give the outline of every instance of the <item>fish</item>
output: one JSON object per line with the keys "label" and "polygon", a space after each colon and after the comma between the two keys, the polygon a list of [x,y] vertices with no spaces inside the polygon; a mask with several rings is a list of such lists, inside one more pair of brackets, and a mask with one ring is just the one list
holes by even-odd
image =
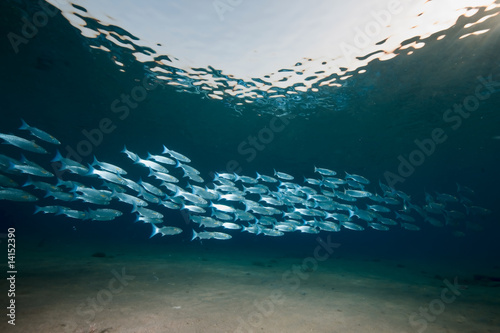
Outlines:
{"label": "fish", "polygon": [[146,201],[151,203],[158,204],[161,202],[161,199],[154,195],[146,191],[145,189],[141,188],[140,189],[138,195],[139,196]]}
{"label": "fish", "polygon": [[4,140],[4,143],[12,145],[25,150],[41,154],[46,154],[48,153],[45,149],[34,142],[11,134],[6,134],[0,133],[0,138]]}
{"label": "fish", "polygon": [[247,176],[237,176],[235,180],[236,181],[241,181],[242,183],[251,184],[257,184],[258,182],[258,180],[254,178]]}
{"label": "fish", "polygon": [[149,183],[142,181],[142,179],[139,179],[138,184],[139,185],[141,186],[147,191],[154,195],[162,197],[165,196],[165,193],[161,190],[155,186]]}
{"label": "fish", "polygon": [[[151,224],[153,230],[151,237],[159,233],[163,236],[180,233],[183,229],[166,225],[164,209],[181,210],[195,224],[202,228],[222,228],[228,233],[215,231],[193,231],[193,239],[230,239],[235,229],[251,234],[277,237],[295,231],[302,233],[337,232],[347,229],[358,231],[369,229],[388,231],[400,225],[402,229],[417,231],[423,228],[422,223],[460,235],[465,230],[482,230],[481,221],[491,214],[491,210],[475,205],[472,200],[474,191],[458,184],[456,192],[429,192],[419,198],[388,186],[379,181],[378,185],[382,191],[378,193],[370,188],[373,184],[363,176],[346,173],[345,179],[336,178],[336,172],[330,169],[314,167],[315,174],[321,179],[305,178],[303,182],[297,182],[292,175],[276,171],[273,177],[256,172],[256,177],[226,172],[213,173],[213,182],[205,182],[202,173],[190,164],[191,160],[182,154],[169,150],[165,147],[162,155],[151,155],[148,151],[146,160],[124,147],[122,151],[133,161],[136,169],[138,164],[149,168],[148,178],[133,179],[135,173],[118,163],[112,164],[95,159],[89,167],[64,156],[57,150],[53,162],[60,162],[61,169],[73,172],[71,181],[58,179],[55,186],[49,179],[55,175],[46,174],[47,181],[34,180],[30,177],[44,176],[43,167],[22,156],[20,160],[0,154],[0,200],[35,201],[39,198],[30,192],[44,191],[46,200],[65,201],[69,207],[77,199],[85,202],[75,204],[79,209],[52,204],[44,206],[35,206],[35,214],[40,212],[61,215],[82,220],[109,221],[124,215],[121,211],[104,207],[116,200],[132,206],[131,212],[136,214],[136,221]],[[6,138],[11,140],[20,139],[18,145],[31,147],[23,150],[34,149],[31,141],[15,136]],[[21,191],[15,181],[3,174],[11,173],[14,179],[28,176]],[[131,179],[123,177],[130,171]],[[97,180],[87,176],[97,176]]]}
{"label": "fish", "polygon": [[263,234],[267,236],[277,237],[285,235],[283,234],[285,233],[281,231],[276,229],[262,228],[261,229],[261,234]]}
{"label": "fish", "polygon": [[334,171],[329,169],[323,168],[319,168],[315,166],[314,167],[314,172],[318,173],[323,176],[334,176],[338,173]]}
{"label": "fish", "polygon": [[368,225],[372,228],[376,230],[385,231],[387,231],[391,229],[386,225],[374,222],[368,222]]}
{"label": "fish", "polygon": [[84,175],[89,176],[91,176],[95,175],[104,180],[106,180],[110,182],[122,185],[126,185],[128,184],[126,180],[119,175],[111,172],[102,170],[98,170],[94,168],[89,164],[88,166],[88,170],[90,170]]}
{"label": "fish", "polygon": [[391,211],[389,208],[383,206],[377,205],[367,205],[367,208],[373,211],[378,212],[382,212],[387,213]]}
{"label": "fish", "polygon": [[236,174],[226,173],[219,173],[217,171],[214,175],[214,181],[216,181],[221,179],[230,180],[228,181],[233,181],[235,180],[237,176]]}
{"label": "fish", "polygon": [[174,192],[174,197],[181,197],[185,200],[189,201],[192,203],[200,205],[207,205],[208,203],[208,201],[197,195],[183,190],[176,190],[175,194]]}
{"label": "fish", "polygon": [[360,231],[364,230],[364,227],[361,226],[357,224],[350,222],[344,221],[346,222],[341,222],[341,225],[346,228],[351,230]]}
{"label": "fish", "polygon": [[262,175],[257,172],[257,176],[256,178],[257,180],[261,180],[268,183],[277,183],[278,181],[278,180],[270,176],[264,175]]}
{"label": "fish", "polygon": [[47,133],[46,132],[35,127],[30,126],[22,119],[21,118],[22,124],[19,128],[21,130],[25,130],[29,131],[32,135],[46,142],[51,143],[56,145],[60,145],[61,144],[59,140],[58,140],[53,136]]}
{"label": "fish", "polygon": [[316,222],[316,226],[321,230],[325,231],[336,232],[340,231],[340,226],[338,223],[326,221],[318,221],[320,222]]}
{"label": "fish", "polygon": [[241,225],[234,223],[228,222],[224,222],[222,225],[224,228],[233,230],[237,230],[242,228]]}
{"label": "fish", "polygon": [[200,176],[198,174],[192,173],[186,173],[186,175],[189,179],[198,183],[203,183],[204,181],[204,179]]}
{"label": "fish", "polygon": [[136,154],[130,151],[124,145],[124,147],[121,152],[126,154],[128,158],[129,158],[134,162],[136,162],[139,158],[140,157]]}
{"label": "fish", "polygon": [[319,230],[314,227],[310,226],[307,226],[303,225],[305,226],[298,226],[294,229],[303,232],[301,233],[306,233],[315,234],[319,233]]}
{"label": "fish", "polygon": [[372,195],[369,191],[355,190],[348,189],[350,190],[345,190],[344,193],[345,194],[351,197],[356,198],[364,198],[371,197]]}
{"label": "fish", "polygon": [[160,204],[169,209],[181,209],[181,206],[173,202],[166,200],[162,200]]}
{"label": "fish", "polygon": [[157,218],[152,218],[138,214],[137,213],[135,222],[139,222],[140,221],[144,223],[153,224],[161,224],[163,223],[163,219]]}
{"label": "fish", "polygon": [[10,178],[4,175],[0,174],[0,186],[7,187],[18,187],[19,185],[19,184]]}
{"label": "fish", "polygon": [[87,212],[89,213],[89,219],[99,221],[107,221],[112,220],[122,215],[123,214],[121,211],[113,209],[104,209],[100,208],[102,209],[91,210],[90,208]]}
{"label": "fish", "polygon": [[414,224],[401,222],[401,225],[404,229],[412,231],[419,231],[420,229],[421,228],[415,225]]}
{"label": "fish", "polygon": [[38,200],[39,199],[35,196],[23,190],[11,188],[3,189],[0,188],[0,200],[18,201],[23,202],[33,202]]}
{"label": "fish", "polygon": [[236,211],[236,209],[230,206],[221,204],[215,204],[211,202],[209,206],[210,207],[222,212],[231,213],[235,213]]}
{"label": "fish", "polygon": [[54,206],[56,205],[50,206],[39,206],[35,205],[35,210],[33,214],[36,214],[40,212],[47,214],[55,214],[58,212],[59,208],[59,206]]}
{"label": "fish", "polygon": [[198,213],[202,214],[206,212],[207,211],[203,208],[195,205],[187,205],[183,204],[181,207],[181,209],[190,211],[191,212]]}
{"label": "fish", "polygon": [[181,228],[170,226],[158,227],[154,224],[151,224],[153,229],[150,237],[148,238],[151,238],[157,234],[160,234],[163,238],[163,236],[172,235],[176,235],[182,233],[183,230]]}
{"label": "fish", "polygon": [[121,175],[126,175],[127,173],[125,170],[120,167],[117,166],[109,163],[103,162],[99,162],[94,155],[94,160],[92,164],[92,166],[97,166],[102,170]]}
{"label": "fish", "polygon": [[276,171],[275,169],[274,171],[274,175],[278,178],[284,180],[293,180],[294,178],[294,177],[286,173]]}
{"label": "fish", "polygon": [[157,172],[168,173],[169,171],[162,165],[154,161],[149,160],[147,159],[143,159],[139,157],[138,156],[134,163],[139,164]]}
{"label": "fish", "polygon": [[227,240],[232,238],[232,236],[231,235],[220,232],[197,232],[193,229],[193,236],[191,240],[193,240],[197,238],[200,239],[212,239]]}
{"label": "fish", "polygon": [[189,158],[181,154],[169,149],[165,146],[163,146],[163,150],[162,154],[168,154],[179,161],[187,163],[190,163],[191,161]]}
{"label": "fish", "polygon": [[114,192],[113,193],[111,197],[116,198],[120,201],[131,205],[135,205],[143,207],[148,206],[147,202],[141,199],[126,193]]}
{"label": "fish", "polygon": [[163,214],[160,213],[148,208],[137,206],[134,202],[132,212],[133,213],[137,212],[139,215],[151,218],[160,219],[164,218]]}
{"label": "fish", "polygon": [[150,172],[149,176],[153,176],[158,179],[165,180],[163,181],[173,183],[177,183],[180,181],[177,178],[167,173],[160,172],[152,170],[150,170]]}
{"label": "fish", "polygon": [[90,215],[88,212],[70,209],[71,208],[59,206],[56,215],[64,215],[71,218],[76,219],[84,220],[89,219]]}
{"label": "fish", "polygon": [[75,199],[75,195],[71,193],[69,193],[58,191],[46,191],[46,193],[45,197],[52,197],[55,199],[63,201],[74,201]]}
{"label": "fish", "polygon": [[16,164],[10,163],[8,168],[6,169],[9,170],[15,170],[19,171],[23,173],[37,176],[42,177],[52,177],[55,175],[50,172],[46,170],[41,167],[32,165],[24,164]]}
{"label": "fish", "polygon": [[176,165],[176,161],[167,157],[159,155],[151,155],[149,152],[147,158],[149,160],[151,160],[168,165]]}
{"label": "fish", "polygon": [[199,175],[200,173],[199,171],[189,165],[185,164],[183,164],[179,161],[178,160],[175,167],[177,168],[181,168],[186,174],[192,173],[190,174],[195,174]]}
{"label": "fish", "polygon": [[84,175],[88,173],[89,169],[83,165],[78,162],[72,160],[68,158],[64,158],[58,150],[56,152],[56,156],[50,161],[53,162],[59,162],[61,165],[61,170],[67,170],[73,173],[80,175]]}
{"label": "fish", "polygon": [[359,175],[354,174],[350,174],[346,172],[345,171],[346,175],[345,178],[346,180],[349,179],[353,180],[359,183],[367,185],[370,184],[370,181],[364,177]]}

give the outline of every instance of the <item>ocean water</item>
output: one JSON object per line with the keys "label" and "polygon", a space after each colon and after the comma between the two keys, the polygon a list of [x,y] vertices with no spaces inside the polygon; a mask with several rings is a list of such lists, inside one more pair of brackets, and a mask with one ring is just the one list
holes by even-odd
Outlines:
{"label": "ocean water", "polygon": [[[348,173],[362,176],[371,181],[364,190],[384,196],[380,183],[400,192],[399,204],[383,215],[398,222],[386,231],[377,230],[359,216],[351,220],[365,229],[357,232],[342,226],[338,232],[303,233],[295,230],[277,238],[238,230],[203,228],[189,219],[194,213],[151,204],[147,207],[162,212],[164,225],[182,228],[180,235],[151,237],[151,223],[136,222],[133,206],[113,200],[109,206],[44,198],[45,192],[29,187],[20,187],[39,198],[37,202],[0,200],[1,243],[4,250],[5,276],[16,276],[0,283],[4,313],[1,332],[408,332],[499,332],[500,322],[499,206],[500,92],[500,5],[499,1],[370,2],[363,8],[317,1],[307,4],[274,5],[240,1],[193,2],[186,4],[152,1],[140,6],[131,2],[3,1],[0,5],[1,46],[0,132],[36,140],[49,154],[37,154],[2,143],[0,153],[19,160],[22,155],[60,177],[104,190],[101,180],[64,171],[51,161],[57,153],[86,165],[96,159],[125,168],[127,178],[161,184],[121,152],[124,146],[142,157],[162,153],[163,145],[188,157],[205,182],[191,184],[213,188],[215,172],[255,177],[257,173],[273,176],[275,170],[294,176],[293,184],[306,185],[303,177],[321,179],[314,166],[334,170],[341,179]],[[123,215],[111,221],[75,219],[62,215],[34,213],[36,206],[59,205],[78,210],[109,208],[120,210]],[[437,227],[407,206],[425,207],[442,193],[452,195],[458,202],[447,203],[443,213],[429,215],[443,222]],[[62,145],[51,145],[19,129],[22,120],[55,136]],[[220,231],[233,236],[230,240],[191,240],[194,231]],[[411,215],[420,231],[407,230],[395,212]],[[14,174],[0,171],[21,185],[28,179],[26,173]],[[375,201],[365,198],[350,203],[363,210]],[[15,235],[15,257],[7,258],[7,243]],[[183,188],[190,182],[172,167]],[[286,205],[279,208],[285,213],[302,205]],[[451,211],[460,212],[464,217],[445,219]],[[56,185],[56,178],[31,177]]]}

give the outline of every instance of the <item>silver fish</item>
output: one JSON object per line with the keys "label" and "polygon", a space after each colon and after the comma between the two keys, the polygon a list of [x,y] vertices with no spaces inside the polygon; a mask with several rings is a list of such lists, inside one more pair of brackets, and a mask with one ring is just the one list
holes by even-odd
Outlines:
{"label": "silver fish", "polygon": [[335,171],[323,168],[317,168],[315,165],[314,170],[314,172],[316,172],[320,174],[320,175],[327,176],[335,176],[337,173]]}
{"label": "silver fish", "polygon": [[128,158],[132,159],[131,160],[135,162],[136,161],[139,159],[138,155],[130,151],[126,148],[126,146],[125,145],[121,152],[126,154]]}
{"label": "silver fish", "polygon": [[103,162],[99,162],[94,155],[94,160],[92,164],[92,166],[98,166],[103,170],[118,174],[123,175],[127,174],[127,172],[123,169],[119,167],[109,163]]}
{"label": "silver fish", "polygon": [[0,186],[9,187],[17,187],[19,186],[15,181],[4,175],[0,174]]}
{"label": "silver fish", "polygon": [[13,164],[11,163],[8,168],[7,170],[17,170],[23,172],[23,173],[42,177],[53,177],[54,175],[50,172],[40,167],[36,167],[32,165],[20,164]]}
{"label": "silver fish", "polygon": [[257,174],[257,178],[258,180],[262,180],[263,182],[272,183],[277,183],[278,181],[278,180],[270,176],[262,175],[258,173]]}
{"label": "silver fish", "polygon": [[33,152],[42,154],[46,154],[47,152],[46,150],[37,144],[33,141],[30,141],[26,139],[15,136],[16,135],[6,134],[0,133],[0,138],[4,140],[5,142],[3,143],[7,143],[22,149]]}
{"label": "silver fish", "polygon": [[122,212],[114,209],[102,209],[90,210],[89,208],[88,213],[89,213],[89,217],[91,220],[102,221],[107,221],[112,220],[122,215]]}
{"label": "silver fish", "polygon": [[163,154],[167,153],[172,157],[182,162],[189,163],[191,162],[191,160],[185,156],[181,154],[169,149],[165,146],[163,146]]}
{"label": "silver fish", "polygon": [[359,183],[366,184],[364,185],[370,184],[370,181],[364,177],[354,174],[350,174],[346,172],[345,171],[346,175],[345,179],[350,179],[355,181]]}
{"label": "silver fish", "polygon": [[161,236],[171,235],[175,235],[180,234],[183,230],[179,228],[170,226],[161,227],[161,228],[153,224],[151,224],[153,229],[152,233],[150,237],[151,238],[157,234],[161,234]]}
{"label": "silver fish", "polygon": [[294,177],[288,174],[274,170],[274,175],[278,178],[284,180],[293,180],[294,178]]}
{"label": "silver fish", "polygon": [[350,222],[341,222],[341,225],[348,229],[357,231],[361,231],[365,229],[361,226],[357,224]]}
{"label": "silver fish", "polygon": [[25,191],[19,189],[9,188],[7,189],[0,189],[0,200],[18,201],[25,202],[31,202],[36,201],[39,199],[37,197]]}
{"label": "silver fish", "polygon": [[164,156],[158,155],[151,155],[149,152],[148,155],[147,159],[149,160],[153,160],[157,162],[169,165],[174,165],[177,163],[174,160]]}
{"label": "silver fish", "polygon": [[29,126],[23,119],[22,120],[21,118],[22,124],[19,129],[24,130],[29,130],[31,134],[44,141],[54,144],[58,145],[61,144],[55,137],[37,128]]}

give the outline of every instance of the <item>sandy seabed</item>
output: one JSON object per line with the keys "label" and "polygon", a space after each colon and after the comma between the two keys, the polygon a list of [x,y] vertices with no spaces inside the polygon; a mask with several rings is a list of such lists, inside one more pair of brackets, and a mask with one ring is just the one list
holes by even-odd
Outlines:
{"label": "sandy seabed", "polygon": [[[179,245],[151,244],[117,244],[56,243],[28,247],[17,258],[18,273],[16,277],[16,326],[8,325],[5,314],[0,327],[0,332],[108,332],[316,332],[395,332],[399,333],[426,332],[500,332],[500,282],[490,281],[483,276],[500,276],[499,267],[465,267],[450,263],[399,260],[332,253],[323,261],[315,259],[313,250],[300,253],[238,248],[192,243]],[[9,286],[5,280],[1,284],[3,295]]]}

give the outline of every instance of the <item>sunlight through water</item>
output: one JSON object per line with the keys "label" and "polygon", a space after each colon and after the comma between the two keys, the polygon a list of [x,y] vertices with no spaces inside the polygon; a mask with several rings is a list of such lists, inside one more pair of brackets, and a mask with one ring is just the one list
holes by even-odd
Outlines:
{"label": "sunlight through water", "polygon": [[458,28],[460,32],[456,39],[488,33],[499,12],[500,3],[488,0],[433,1],[421,0],[415,1],[403,0],[347,2],[307,1],[278,2],[227,0],[178,2],[174,1],[150,1],[138,4],[134,1],[75,1],[49,0],[86,39],[90,47],[108,52],[116,64],[125,72],[127,60],[140,62],[151,75],[181,91],[200,94],[212,99],[222,100],[237,112],[241,112],[246,104],[257,103],[263,113],[307,115],[321,103],[333,110],[344,109],[349,98],[348,90],[337,90],[347,86],[348,79],[365,73],[370,63],[376,61],[381,62],[400,56],[409,56],[427,45],[447,38],[449,30]]}

